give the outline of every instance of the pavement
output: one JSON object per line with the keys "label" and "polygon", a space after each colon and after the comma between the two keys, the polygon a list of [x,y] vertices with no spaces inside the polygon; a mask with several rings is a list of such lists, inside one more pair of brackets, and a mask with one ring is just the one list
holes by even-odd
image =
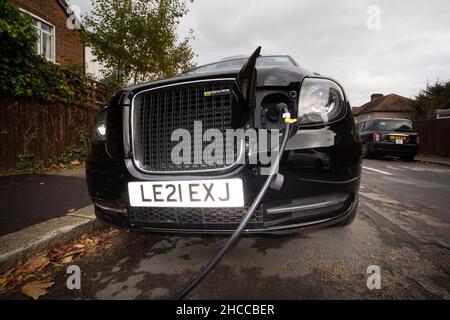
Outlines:
{"label": "pavement", "polygon": [[63,244],[72,240],[84,234],[95,231],[104,227],[104,225],[96,219],[93,205],[89,205],[60,217],[50,219],[44,222],[39,223],[0,237],[0,273],[1,273],[15,266],[18,261],[24,261],[34,253],[43,251],[48,248]]}
{"label": "pavement", "polygon": [[[450,168],[422,162],[408,163],[395,160],[382,159],[378,160],[364,160],[359,209],[356,219],[350,226],[330,228],[281,237],[262,237],[246,236],[226,255],[220,263],[187,298],[192,299],[450,299]],[[68,290],[66,286],[66,271],[62,270],[54,272],[55,285],[44,299],[161,299],[172,298],[210,260],[226,241],[225,237],[199,237],[132,233],[121,230],[114,240],[110,249],[97,256],[86,256],[73,262],[81,268],[81,290]],[[375,265],[380,268],[381,289],[369,290],[367,286],[368,268]],[[4,298],[23,298],[19,291],[8,293]]]}
{"label": "pavement", "polygon": [[0,176],[0,273],[13,266],[20,260],[24,261],[29,255],[55,245],[62,244],[75,238],[82,234],[100,229],[104,226],[95,219],[94,208],[87,192],[84,167],[62,171],[51,172],[44,174],[27,174],[4,176]]}
{"label": "pavement", "polygon": [[432,155],[418,154],[415,158],[416,161],[441,165],[448,166],[450,166],[450,158]]}
{"label": "pavement", "polygon": [[68,210],[72,211],[90,205],[91,201],[88,195],[84,173],[84,168],[70,170],[46,174],[25,174],[4,176],[0,176],[0,236],[8,234],[45,221],[54,218],[61,217],[67,214]]}

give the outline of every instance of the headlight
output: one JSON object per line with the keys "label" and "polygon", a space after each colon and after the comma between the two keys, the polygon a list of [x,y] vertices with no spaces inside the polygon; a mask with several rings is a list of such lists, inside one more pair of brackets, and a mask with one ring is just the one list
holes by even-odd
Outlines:
{"label": "headlight", "polygon": [[331,122],[338,119],[345,111],[345,104],[344,95],[339,85],[332,80],[316,78],[306,78],[302,84],[299,97],[298,114],[299,125],[306,124],[319,124]]}
{"label": "headlight", "polygon": [[102,108],[104,109],[99,110],[97,114],[96,113],[96,118],[94,127],[93,132],[93,139],[92,139],[94,143],[99,142],[104,142],[106,139],[106,131],[107,113],[106,108]]}

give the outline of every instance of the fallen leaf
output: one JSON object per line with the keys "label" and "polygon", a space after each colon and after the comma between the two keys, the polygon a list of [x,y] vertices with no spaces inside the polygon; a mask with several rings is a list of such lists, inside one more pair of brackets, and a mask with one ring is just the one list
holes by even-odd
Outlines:
{"label": "fallen leaf", "polygon": [[67,210],[68,213],[72,213],[76,211],[76,208],[72,208]]}
{"label": "fallen leaf", "polygon": [[98,244],[98,240],[99,242],[98,238],[94,238],[91,243],[91,246],[96,247]]}
{"label": "fallen leaf", "polygon": [[60,262],[63,264],[66,264],[72,262],[73,258],[73,255],[69,255],[71,256],[64,257],[63,260],[62,258]]}
{"label": "fallen leaf", "polygon": [[344,270],[340,267],[339,266],[335,266],[332,271],[333,271],[333,272],[337,277],[342,278],[344,274]]}
{"label": "fallen leaf", "polygon": [[72,247],[79,249],[86,247],[85,246],[85,244],[76,244]]}
{"label": "fallen leaf", "polygon": [[34,255],[38,256],[45,257],[49,254],[49,249],[47,249],[45,250],[40,252]]}
{"label": "fallen leaf", "polygon": [[78,160],[74,160],[70,162],[72,165],[80,165],[80,161]]}
{"label": "fallen leaf", "polygon": [[111,229],[108,233],[109,236],[114,236],[118,234],[119,234],[119,230],[115,229]]}
{"label": "fallen leaf", "polygon": [[37,275],[33,273],[29,273],[31,274],[28,274],[22,277],[22,281],[26,281],[36,277]]}
{"label": "fallen leaf", "polygon": [[73,255],[80,253],[82,253],[86,251],[84,248],[80,248],[82,249],[70,250],[67,252],[62,256],[63,258],[68,256]]}
{"label": "fallen leaf", "polygon": [[54,282],[49,279],[45,279],[47,280],[38,281],[34,281],[24,285],[21,290],[22,293],[36,300],[41,296],[45,295],[49,292],[46,290],[52,286],[53,286]]}
{"label": "fallen leaf", "polygon": [[51,264],[57,267],[63,267],[63,264],[60,264],[55,262],[51,262]]}
{"label": "fallen leaf", "polygon": [[15,275],[19,275],[22,273],[30,273],[42,271],[49,263],[50,261],[47,257],[39,256],[32,256],[23,264],[15,271]]}
{"label": "fallen leaf", "polygon": [[48,255],[48,257],[52,260],[56,258],[56,259],[65,253],[65,250],[63,250],[60,248],[54,248],[52,249],[51,249]]}
{"label": "fallen leaf", "polygon": [[12,268],[6,271],[6,272],[1,275],[1,277],[6,279],[7,278],[12,274],[15,269],[16,268]]}
{"label": "fallen leaf", "polygon": [[87,239],[86,242],[86,246],[89,248],[93,248],[97,246],[99,241],[98,237],[93,239]]}

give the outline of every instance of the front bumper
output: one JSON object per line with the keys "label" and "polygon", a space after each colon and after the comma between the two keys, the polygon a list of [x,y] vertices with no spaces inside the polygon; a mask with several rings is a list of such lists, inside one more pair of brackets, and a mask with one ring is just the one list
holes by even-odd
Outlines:
{"label": "front bumper", "polygon": [[[312,166],[302,158],[298,158],[298,153],[287,151],[280,166],[280,171],[285,178],[282,188],[277,191],[269,189],[257,213],[258,219],[251,221],[244,233],[261,234],[277,234],[288,233],[301,229],[327,226],[338,223],[354,213],[357,207],[357,196],[359,187],[361,164],[358,157],[360,145],[336,146],[316,149],[321,155],[320,159],[325,159],[325,154],[329,155],[329,162]],[[188,212],[196,219],[185,218],[186,209],[182,208],[169,211],[165,208],[153,208],[152,214],[159,215],[158,220],[145,218],[144,213],[134,212],[129,203],[127,184],[131,181],[144,181],[143,179],[158,181],[159,179],[184,180],[185,176],[136,177],[126,160],[114,160],[109,157],[102,145],[93,145],[87,164],[86,171],[89,192],[96,206],[96,214],[99,219],[115,226],[141,231],[179,233],[203,233],[226,234],[233,232],[247,211],[244,207],[240,209],[239,214],[220,209],[211,209],[200,212]],[[256,174],[253,167],[244,165],[227,174],[227,178],[241,178],[244,184],[244,194],[247,207],[252,202],[267,177]],[[211,219],[204,219],[210,215],[216,215],[216,220],[211,223]],[[228,215],[222,222],[220,217],[222,213]],[[209,179],[205,175],[196,179]],[[212,179],[221,178],[217,176],[208,176]],[[355,153],[356,157],[348,156]]]}
{"label": "front bumper", "polygon": [[387,155],[396,155],[400,156],[407,155],[413,155],[417,154],[418,150],[418,144],[398,144],[390,142],[371,142],[367,144],[368,150],[373,153]]}
{"label": "front bumper", "polygon": [[[358,207],[358,196],[351,200],[342,198],[303,205],[277,207],[270,209],[264,211],[264,216],[270,220],[257,224],[250,224],[248,228],[243,230],[244,233],[251,234],[283,234],[295,232],[305,229],[309,229],[329,226],[337,224],[354,214]],[[109,205],[104,202],[95,203],[95,211],[97,218],[104,222],[113,226],[140,231],[164,233],[199,234],[231,234],[238,224],[229,224],[225,226],[224,224],[211,225],[205,224],[194,225],[184,224],[155,224],[138,221],[131,221],[127,216],[127,210],[119,211],[114,203]],[[289,209],[297,211],[285,212]]]}

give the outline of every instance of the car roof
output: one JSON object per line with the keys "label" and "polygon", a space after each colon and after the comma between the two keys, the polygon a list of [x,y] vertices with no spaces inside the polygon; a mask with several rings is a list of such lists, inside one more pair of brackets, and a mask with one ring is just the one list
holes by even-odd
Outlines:
{"label": "car roof", "polygon": [[412,120],[404,118],[375,118],[371,119],[367,119],[356,122],[359,123],[368,121],[381,120],[395,120],[408,121],[412,122]]}

